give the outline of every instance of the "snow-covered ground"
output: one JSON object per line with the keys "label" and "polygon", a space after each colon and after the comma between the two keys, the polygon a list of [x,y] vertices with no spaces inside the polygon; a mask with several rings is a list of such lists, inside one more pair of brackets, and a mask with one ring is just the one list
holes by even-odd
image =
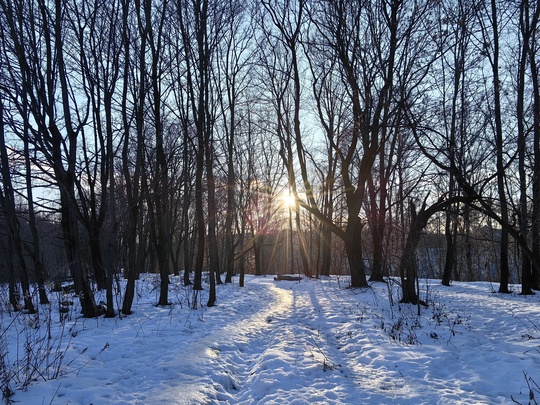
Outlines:
{"label": "snow-covered ground", "polygon": [[[422,282],[422,296],[431,304],[417,315],[418,307],[398,304],[397,286],[377,283],[367,290],[347,289],[348,279],[335,277],[320,280],[274,281],[273,277],[246,277],[246,287],[240,288],[236,283],[218,286],[218,306],[191,310],[192,291],[182,286],[180,278],[172,278],[170,308],[157,308],[157,277],[144,275],[138,285],[133,315],[119,319],[85,319],[78,317],[77,301],[63,322],[59,322],[58,306],[41,307],[39,317],[14,314],[2,309],[0,313],[0,361],[18,372],[11,376],[12,401],[24,404],[431,404],[488,404],[529,403],[532,394],[538,402],[540,394],[540,296],[498,295],[489,283],[456,283],[451,287],[442,287],[436,279]],[[33,379],[25,390],[20,389],[29,374]],[[197,300],[206,302],[204,291]]]}

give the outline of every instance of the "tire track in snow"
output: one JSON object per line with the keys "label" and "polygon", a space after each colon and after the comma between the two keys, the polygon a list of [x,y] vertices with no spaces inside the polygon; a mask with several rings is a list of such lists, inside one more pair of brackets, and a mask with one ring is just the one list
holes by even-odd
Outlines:
{"label": "tire track in snow", "polygon": [[[178,383],[165,390],[157,390],[150,395],[157,400],[177,404],[211,404],[228,402],[235,403],[234,397],[245,390],[246,383],[261,354],[272,344],[271,333],[276,318],[282,317],[291,308],[291,294],[276,288],[270,278],[263,278],[239,291],[237,286],[231,285],[222,286],[221,294],[233,294],[235,298],[227,299],[210,310],[206,310],[204,323],[207,328],[205,333],[200,332],[201,325],[195,326],[194,334],[202,333],[200,338],[185,348],[179,356],[172,356],[170,367],[180,374]],[[216,324],[224,318],[228,318],[227,324]],[[190,369],[184,368],[181,364],[192,365]],[[230,313],[230,317],[224,317],[223,312]],[[211,315],[216,314],[215,319]]]}
{"label": "tire track in snow", "polygon": [[[357,388],[357,384],[340,365],[346,360],[339,356],[339,350],[335,349],[334,337],[323,336],[325,328],[324,322],[325,314],[315,298],[321,293],[312,290],[318,286],[316,282],[309,281],[298,283],[280,282],[268,287],[278,305],[267,305],[261,314],[251,319],[251,325],[245,324],[236,329],[236,333],[249,338],[249,354],[242,359],[232,358],[231,368],[237,377],[239,383],[235,390],[218,395],[215,399],[232,404],[270,404],[288,402],[299,404],[332,404],[353,403],[357,400],[351,397]],[[261,328],[260,322],[262,317],[265,323]]]}
{"label": "tire track in snow", "polygon": [[[256,293],[246,303],[251,313],[247,316],[225,327],[223,331],[227,339],[216,341],[209,349],[216,353],[216,362],[219,362],[223,369],[224,379],[218,383],[215,399],[221,403],[241,403],[244,396],[250,397],[255,390],[261,392],[265,384],[261,382],[256,388],[253,384],[253,377],[259,375],[262,369],[275,371],[279,368],[277,362],[269,363],[269,357],[281,358],[282,354],[276,352],[276,341],[280,340],[283,329],[279,326],[282,319],[286,319],[291,310],[293,303],[291,292],[276,287],[272,279],[262,279],[252,287],[257,287]],[[265,303],[260,307],[256,307],[259,303]],[[248,399],[248,403],[253,403],[252,399]]]}

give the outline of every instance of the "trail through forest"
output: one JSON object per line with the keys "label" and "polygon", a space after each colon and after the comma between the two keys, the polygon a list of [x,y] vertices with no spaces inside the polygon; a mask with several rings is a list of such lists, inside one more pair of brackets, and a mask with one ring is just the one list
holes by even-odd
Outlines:
{"label": "trail through forest", "polygon": [[[458,283],[450,288],[441,286],[437,280],[426,280],[422,286],[422,293],[431,304],[417,317],[417,307],[397,304],[397,286],[377,283],[369,289],[346,289],[347,279],[335,277],[322,280],[274,281],[272,277],[248,277],[246,288],[240,288],[236,283],[219,286],[219,305],[213,308],[201,307],[191,310],[193,293],[175,278],[171,286],[172,307],[156,307],[158,285],[152,275],[145,275],[138,285],[134,314],[122,319],[84,319],[79,317],[75,307],[61,330],[57,321],[52,322],[52,336],[64,336],[65,357],[60,378],[47,381],[38,378],[25,391],[17,390],[13,399],[22,403],[49,404],[343,404],[380,403],[420,404],[437,403],[487,404],[527,403],[530,393],[540,397],[540,320],[540,300],[538,296],[505,295],[493,293],[488,283]],[[21,323],[18,328],[19,346],[23,335]],[[11,337],[12,346],[16,346],[16,336]]]}

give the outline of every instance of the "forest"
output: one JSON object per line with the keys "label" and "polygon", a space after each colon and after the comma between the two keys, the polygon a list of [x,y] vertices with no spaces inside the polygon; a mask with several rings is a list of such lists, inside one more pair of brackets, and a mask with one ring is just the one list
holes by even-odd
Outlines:
{"label": "forest", "polygon": [[[182,275],[184,285],[191,285],[194,297],[208,285],[208,308],[217,303],[216,284],[229,283],[236,274],[242,287],[245,274],[299,274],[314,278],[338,274],[350,275],[350,287],[365,287],[394,276],[401,288],[400,302],[423,304],[418,293],[418,276],[441,279],[444,286],[456,281],[496,281],[499,293],[511,292],[509,285],[519,283],[525,296],[540,288],[540,59],[539,2],[530,0],[246,0],[0,0],[0,194],[1,280],[9,286],[5,295],[13,311],[35,312],[37,306],[48,302],[48,290],[71,280],[85,318],[131,314],[140,273],[159,274],[159,306],[168,306],[170,276]],[[115,293],[120,278],[126,282],[120,307],[116,307]],[[96,303],[95,291],[106,291],[106,303]]]}

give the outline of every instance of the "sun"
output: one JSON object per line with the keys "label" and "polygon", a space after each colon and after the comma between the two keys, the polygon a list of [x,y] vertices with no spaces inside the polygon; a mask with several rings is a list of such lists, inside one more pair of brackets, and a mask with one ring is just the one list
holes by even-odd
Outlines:
{"label": "sun", "polygon": [[294,195],[290,193],[286,193],[282,195],[282,203],[285,208],[291,208],[295,206],[296,204],[296,199]]}

